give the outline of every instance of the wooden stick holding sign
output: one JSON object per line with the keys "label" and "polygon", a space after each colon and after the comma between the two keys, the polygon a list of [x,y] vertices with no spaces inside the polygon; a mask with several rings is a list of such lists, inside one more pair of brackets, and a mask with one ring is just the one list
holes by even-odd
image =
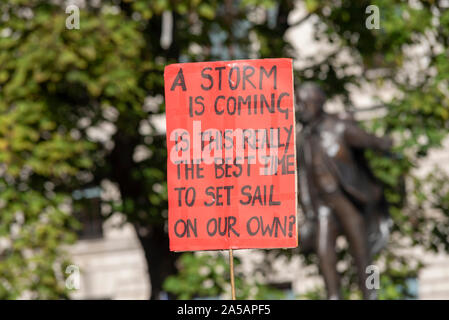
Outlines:
{"label": "wooden stick holding sign", "polygon": [[234,270],[233,255],[233,251],[230,247],[229,252],[229,262],[230,270],[231,288],[231,292],[232,300],[236,300],[235,289]]}
{"label": "wooden stick holding sign", "polygon": [[168,216],[170,247],[171,251],[229,250],[232,296],[235,300],[233,249],[258,248],[291,248],[297,246],[296,205],[296,156],[292,60],[287,59],[247,60],[173,64],[165,68],[165,87],[167,158],[167,180],[169,211]]}

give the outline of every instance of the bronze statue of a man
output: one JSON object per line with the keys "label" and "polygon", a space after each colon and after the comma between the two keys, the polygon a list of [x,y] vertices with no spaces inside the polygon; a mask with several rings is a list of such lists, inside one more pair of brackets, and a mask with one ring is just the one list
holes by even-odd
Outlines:
{"label": "bronze statue of a man", "polygon": [[323,107],[326,97],[320,87],[311,83],[306,83],[296,90],[296,101],[295,110],[297,119],[302,123],[303,128],[299,134],[297,148],[299,201],[305,215],[305,223],[301,226],[299,234],[302,251],[314,251],[318,254],[320,271],[324,279],[329,299],[341,299],[339,279],[337,270],[336,239],[341,233],[346,236],[356,265],[359,285],[365,299],[376,299],[376,291],[366,287],[367,274],[366,269],[370,264],[372,256],[388,242],[389,228],[391,223],[382,185],[374,177],[364,157],[364,149],[372,149],[387,153],[392,145],[390,138],[379,138],[364,131],[353,120],[345,120],[324,112]]}

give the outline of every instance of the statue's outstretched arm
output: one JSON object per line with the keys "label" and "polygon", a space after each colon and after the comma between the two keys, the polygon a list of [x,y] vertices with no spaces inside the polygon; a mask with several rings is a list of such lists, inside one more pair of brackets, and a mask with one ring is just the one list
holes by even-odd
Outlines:
{"label": "statue's outstretched arm", "polygon": [[345,123],[345,132],[344,132],[347,143],[356,148],[363,148],[372,149],[384,152],[386,152],[390,150],[392,146],[392,142],[390,138],[386,137],[378,137],[374,135],[367,132],[361,128],[354,122],[349,122],[349,121]]}

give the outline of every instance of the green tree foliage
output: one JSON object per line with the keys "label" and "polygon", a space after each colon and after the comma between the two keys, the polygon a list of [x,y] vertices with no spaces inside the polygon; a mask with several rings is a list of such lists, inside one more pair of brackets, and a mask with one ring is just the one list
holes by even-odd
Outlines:
{"label": "green tree foliage", "polygon": [[[207,298],[217,298],[222,297],[226,299],[231,299],[231,289],[228,257],[219,252],[213,253],[204,253],[198,254],[186,253],[182,255],[178,262],[180,267],[179,274],[168,277],[164,284],[165,291],[175,294],[180,299]],[[257,279],[253,276],[248,276],[240,270],[240,259],[234,256],[235,270],[235,283],[236,299],[281,299],[285,297],[282,291],[273,288]]]}
{"label": "green tree foliage", "polygon": [[82,28],[78,30],[67,30],[65,23],[67,16],[63,7],[52,5],[45,1],[11,1],[1,3],[2,21],[0,27],[4,35],[0,39],[0,76],[1,80],[0,103],[0,159],[2,170],[0,183],[2,204],[2,213],[0,217],[0,238],[8,243],[0,252],[0,298],[16,298],[25,292],[36,298],[56,298],[65,296],[63,282],[64,270],[62,260],[61,245],[73,242],[75,238],[73,233],[75,222],[71,216],[71,192],[80,187],[95,180],[105,166],[105,148],[100,143],[88,139],[82,119],[90,127],[98,125],[104,117],[102,111],[112,104],[119,111],[142,117],[141,105],[145,91],[137,82],[146,65],[140,65],[140,55],[144,40],[135,22],[122,23],[121,15],[105,9],[95,12],[81,11]]}
{"label": "green tree foliage", "polygon": [[[166,63],[250,58],[287,57],[301,59],[286,40],[286,32],[292,25],[301,24],[288,18],[297,1],[247,0],[236,1],[200,0],[124,0],[86,1],[80,12],[80,29],[67,30],[65,6],[45,0],[0,0],[0,298],[17,298],[29,294],[37,298],[57,298],[67,296],[63,286],[65,259],[61,246],[74,242],[73,230],[76,224],[71,215],[71,194],[74,190],[109,180],[119,187],[121,200],[111,203],[110,213],[123,212],[135,228],[145,253],[152,284],[152,297],[157,298],[167,277],[175,273],[178,256],[169,252],[165,227],[167,212],[165,137],[158,132],[154,120],[163,115],[163,69]],[[328,55],[321,54],[308,59],[305,67],[295,70],[296,81],[313,80],[320,82],[332,98],[341,98],[352,112],[354,108],[348,89],[369,83],[380,90],[385,83],[394,87],[397,93],[392,101],[377,100],[385,107],[385,116],[365,124],[373,131],[389,133],[396,139],[396,152],[402,155],[399,159],[371,158],[380,178],[389,186],[389,199],[397,204],[394,211],[395,233],[389,251],[382,256],[386,266],[383,283],[402,284],[419,268],[405,269],[409,261],[394,251],[405,238],[407,245],[420,245],[433,250],[447,249],[447,230],[436,220],[423,214],[429,205],[447,219],[448,196],[444,178],[436,174],[424,180],[412,176],[412,170],[431,149],[438,148],[447,133],[449,117],[447,83],[449,72],[448,54],[449,14],[437,1],[414,1],[412,6],[404,1],[329,1],[305,0],[296,3],[305,5],[309,13],[303,21],[314,18],[316,39],[333,45],[334,51]],[[188,282],[188,274],[199,264],[194,255],[186,255],[180,262],[180,277],[169,277],[165,288],[177,295],[202,296],[219,292],[204,291],[201,285],[205,279]],[[367,30],[365,8],[372,3],[380,8],[380,29]],[[164,12],[171,14],[173,25],[170,44],[161,46],[162,25]],[[407,182],[413,205],[403,202],[396,186],[404,173],[408,177]],[[409,64],[418,65],[409,54],[414,46],[420,46],[425,67],[411,73]],[[112,128],[112,133],[103,140],[91,133],[103,127]],[[345,286],[351,291],[352,267],[344,276]],[[430,200],[424,190],[428,185],[435,196]],[[190,290],[182,293],[176,288],[187,284]],[[391,290],[385,297],[398,297],[397,291]],[[136,150],[144,151],[145,157],[136,158]],[[340,58],[343,53],[349,54],[351,62]],[[296,252],[278,251],[283,255],[292,255]],[[222,289],[216,278],[213,287]],[[341,258],[349,259],[345,250]]]}

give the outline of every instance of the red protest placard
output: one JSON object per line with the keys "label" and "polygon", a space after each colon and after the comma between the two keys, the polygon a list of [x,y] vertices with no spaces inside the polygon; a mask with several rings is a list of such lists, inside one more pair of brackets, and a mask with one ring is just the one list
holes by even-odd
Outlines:
{"label": "red protest placard", "polygon": [[295,132],[292,59],[261,59],[249,60],[172,64],[165,68],[165,87],[167,146],[167,179],[169,210],[168,219],[170,250],[177,251],[252,248],[284,248],[297,246],[296,217],[296,175]]}

